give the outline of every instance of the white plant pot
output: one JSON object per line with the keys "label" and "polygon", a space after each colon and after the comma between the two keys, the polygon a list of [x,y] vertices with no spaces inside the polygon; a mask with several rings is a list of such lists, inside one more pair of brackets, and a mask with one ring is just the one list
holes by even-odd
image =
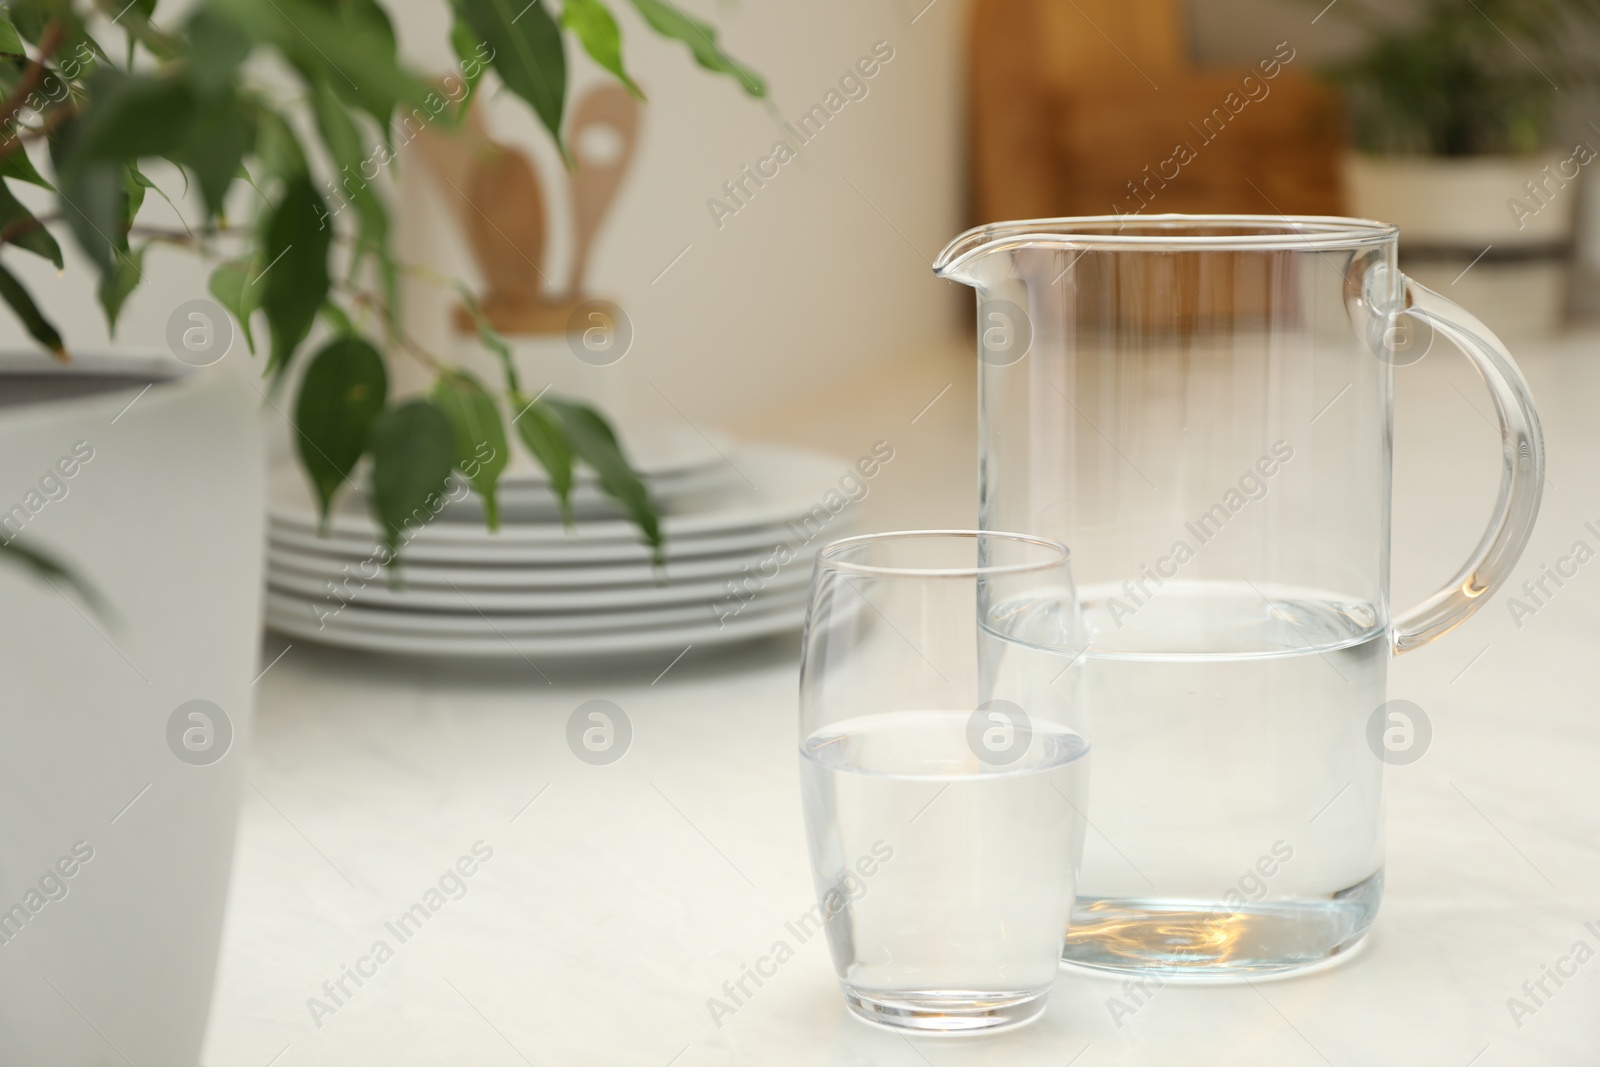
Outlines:
{"label": "white plant pot", "polygon": [[[259,652],[263,480],[256,399],[235,375],[189,369],[167,357],[81,357],[68,369],[37,356],[0,360],[0,523],[0,534],[64,560],[105,597],[109,621],[69,593],[0,560],[0,660],[4,661],[0,760],[0,1067],[137,1063],[194,1067],[203,1041],[221,933]],[[178,730],[168,731],[177,708],[197,699],[214,703],[208,744],[204,721],[181,716]]]}
{"label": "white plant pot", "polygon": [[1351,214],[1393,223],[1400,227],[1402,267],[1423,284],[1439,290],[1467,307],[1499,333],[1515,336],[1544,335],[1558,330],[1565,316],[1572,243],[1584,157],[1567,151],[1530,157],[1379,157],[1351,153],[1345,159],[1344,178]]}

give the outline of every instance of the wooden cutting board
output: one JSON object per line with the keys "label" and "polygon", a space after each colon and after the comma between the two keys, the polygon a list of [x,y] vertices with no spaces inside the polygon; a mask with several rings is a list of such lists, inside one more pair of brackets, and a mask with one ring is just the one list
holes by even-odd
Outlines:
{"label": "wooden cutting board", "polygon": [[1133,212],[1339,214],[1343,208],[1338,162],[1344,141],[1339,105],[1333,93],[1312,79],[1305,57],[1261,56],[1275,72],[1269,79],[1258,65],[1200,69],[1188,58],[1183,6],[1175,0],[976,0],[970,37],[971,207],[973,223],[1051,216]]}

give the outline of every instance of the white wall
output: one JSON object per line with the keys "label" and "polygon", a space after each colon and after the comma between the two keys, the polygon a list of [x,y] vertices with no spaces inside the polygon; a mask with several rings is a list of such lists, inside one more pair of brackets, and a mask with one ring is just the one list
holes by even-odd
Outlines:
{"label": "white wall", "polygon": [[[962,61],[959,40],[966,16],[961,0],[939,0],[917,19],[926,0],[822,0],[807,4],[685,5],[722,26],[725,47],[769,78],[772,110],[743,96],[732,82],[696,67],[682,46],[658,39],[619,1],[628,64],[648,94],[638,154],[590,260],[590,290],[618,301],[632,317],[636,338],[630,354],[611,369],[605,392],[638,418],[678,418],[661,394],[693,419],[714,423],[948,335],[953,324],[945,285],[932,278],[928,261],[960,226]],[[742,167],[770,153],[780,120],[807,111],[880,39],[895,49],[864,99],[850,103],[806,149],[719,231],[705,203]],[[184,252],[158,249],[149,256],[146,281],[125,310],[118,345],[162,348],[167,316],[183,300],[203,295],[206,270]],[[439,193],[413,158],[398,167],[413,188],[401,190],[400,248],[433,268],[472,272]],[[64,275],[11,251],[5,261],[18,265],[74,346],[97,349],[107,340],[83,258],[71,251]],[[406,52],[423,68],[444,71],[454,61],[445,44],[445,4],[404,0],[392,5]],[[495,135],[526,146],[537,156],[550,201],[564,193],[564,180],[546,138],[520,103],[502,97],[489,110]],[[413,285],[412,323],[420,337],[442,338],[449,301]],[[576,82],[601,76],[587,58],[571,52]],[[10,317],[0,317],[0,344],[25,343]],[[545,346],[550,360],[576,362],[560,343]],[[566,235],[557,230],[554,260],[566,262]],[[152,203],[142,221],[171,219],[162,206]],[[689,252],[653,285],[652,281],[687,246]],[[247,363],[242,344],[227,359]]]}

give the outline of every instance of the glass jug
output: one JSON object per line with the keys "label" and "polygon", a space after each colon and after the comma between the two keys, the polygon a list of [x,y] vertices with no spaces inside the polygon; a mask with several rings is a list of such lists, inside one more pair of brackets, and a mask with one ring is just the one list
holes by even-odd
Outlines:
{"label": "glass jug", "polygon": [[[1156,215],[1038,220],[995,224],[964,233],[939,255],[934,271],[977,289],[980,372],[980,525],[1065,541],[1074,557],[1090,647],[1071,673],[1090,720],[1089,835],[1064,960],[1094,968],[1216,978],[1310,968],[1352,950],[1372,923],[1382,892],[1387,659],[1431,641],[1465,620],[1507,576],[1530,535],[1543,487],[1542,436],[1527,385],[1505,348],[1473,315],[1397,271],[1395,227],[1351,218]],[[1504,443],[1504,471],[1494,516],[1475,552],[1446,587],[1412,610],[1392,615],[1389,600],[1393,367],[1420,359],[1438,340],[1464,351],[1490,390]]]}

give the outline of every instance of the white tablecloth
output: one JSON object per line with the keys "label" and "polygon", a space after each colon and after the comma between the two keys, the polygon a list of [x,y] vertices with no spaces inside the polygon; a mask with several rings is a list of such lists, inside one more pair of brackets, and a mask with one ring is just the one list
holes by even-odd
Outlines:
{"label": "white tablecloth", "polygon": [[[206,1063],[211,1067],[506,1064],[707,1067],[736,1064],[1078,1064],[1422,1065],[1492,1067],[1600,1064],[1600,715],[1600,562],[1589,563],[1519,627],[1500,592],[1473,620],[1436,644],[1393,663],[1389,696],[1419,703],[1433,720],[1433,746],[1417,764],[1389,769],[1387,894],[1372,937],[1356,959],[1314,977],[1227,987],[1165,986],[1119,1026],[1107,1000],[1125,997],[1118,982],[1063,973],[1042,1022],[987,1039],[903,1039],[846,1016],[821,938],[808,942],[730,1016],[714,1020],[706,1002],[788,934],[785,923],[811,905],[794,758],[797,641],[789,638],[723,653],[693,648],[683,658],[589,672],[519,662],[476,668],[344,654],[297,643],[265,674]],[[850,460],[886,439],[896,453],[864,503],[868,528],[973,524],[975,419],[971,359],[935,352],[850,390],[835,389],[758,420],[759,432],[825,445]],[[1448,579],[1479,537],[1499,476],[1490,402],[1463,359],[1443,352],[1398,373],[1395,605],[1406,606]],[[1541,522],[1512,585],[1596,535],[1582,524],[1600,517],[1600,353],[1591,334],[1520,349],[1544,416],[1551,465]],[[631,749],[609,767],[581,763],[564,740],[570,712],[591,697],[615,701],[632,721]],[[269,637],[263,664],[285,647]]]}

